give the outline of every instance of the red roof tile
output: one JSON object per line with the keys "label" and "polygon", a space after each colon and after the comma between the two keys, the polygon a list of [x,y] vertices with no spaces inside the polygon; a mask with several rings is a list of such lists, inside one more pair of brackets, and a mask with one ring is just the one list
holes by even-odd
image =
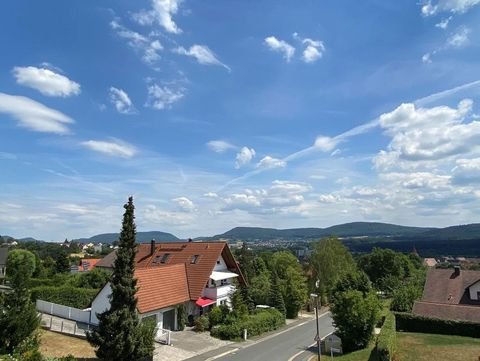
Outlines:
{"label": "red roof tile", "polygon": [[135,277],[137,280],[137,307],[140,313],[144,313],[179,304],[190,300],[185,265],[183,264],[167,265],[161,268],[144,268],[135,270]]}

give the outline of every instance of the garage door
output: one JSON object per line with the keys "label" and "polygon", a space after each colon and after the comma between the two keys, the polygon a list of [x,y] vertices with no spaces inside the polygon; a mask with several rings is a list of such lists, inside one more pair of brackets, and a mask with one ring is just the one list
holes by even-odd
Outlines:
{"label": "garage door", "polygon": [[174,309],[169,311],[163,312],[163,329],[174,330],[175,328],[175,311]]}

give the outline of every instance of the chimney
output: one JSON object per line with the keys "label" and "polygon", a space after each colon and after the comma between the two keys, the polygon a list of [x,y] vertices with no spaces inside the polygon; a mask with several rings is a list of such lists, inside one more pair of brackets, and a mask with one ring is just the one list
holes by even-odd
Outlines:
{"label": "chimney", "polygon": [[152,256],[155,252],[156,247],[155,243],[155,239],[152,239],[151,242],[151,247],[150,252]]}
{"label": "chimney", "polygon": [[459,265],[455,265],[454,267],[454,271],[453,275],[456,277],[460,275],[460,272],[461,270]]}

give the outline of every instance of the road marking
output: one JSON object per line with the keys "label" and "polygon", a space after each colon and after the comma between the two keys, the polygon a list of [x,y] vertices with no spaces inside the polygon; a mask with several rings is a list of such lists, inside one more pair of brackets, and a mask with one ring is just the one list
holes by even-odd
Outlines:
{"label": "road marking", "polygon": [[212,361],[222,357],[230,354],[235,352],[239,350],[239,348],[235,348],[235,349],[230,350],[218,355],[211,357],[205,360],[208,361]]}
{"label": "road marking", "polygon": [[292,361],[297,357],[303,353],[307,351],[308,351],[309,348],[315,346],[317,343],[316,342],[312,344],[307,347],[306,349],[299,352],[294,355],[288,359],[288,361]]}

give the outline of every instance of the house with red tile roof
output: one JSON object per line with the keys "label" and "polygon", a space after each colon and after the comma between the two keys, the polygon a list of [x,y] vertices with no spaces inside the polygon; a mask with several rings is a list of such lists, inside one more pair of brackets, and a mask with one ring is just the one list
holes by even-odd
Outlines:
{"label": "house with red tile roof", "polygon": [[[177,305],[184,304],[190,319],[207,312],[214,306],[224,304],[230,306],[232,294],[235,290],[235,282],[242,285],[246,282],[226,242],[190,242],[158,243],[153,241],[149,244],[141,244],[137,247],[135,276],[137,280],[137,308],[140,318],[153,318],[157,322],[157,326],[164,329],[175,330],[177,326]],[[91,324],[98,324],[97,313],[101,313],[109,308],[110,286],[108,282],[91,303]],[[117,254],[115,250],[97,263],[95,267],[111,271]]]}
{"label": "house with red tile roof", "polygon": [[78,270],[80,272],[86,272],[90,271],[94,269],[96,265],[101,259],[85,259],[85,258],[80,260],[80,264]]}
{"label": "house with red tile roof", "polygon": [[437,318],[447,320],[455,320],[475,322],[480,323],[480,271],[462,270],[459,265],[452,269],[437,269],[432,267],[428,270],[427,277],[421,301],[415,301],[412,312],[417,315],[433,318]]}

